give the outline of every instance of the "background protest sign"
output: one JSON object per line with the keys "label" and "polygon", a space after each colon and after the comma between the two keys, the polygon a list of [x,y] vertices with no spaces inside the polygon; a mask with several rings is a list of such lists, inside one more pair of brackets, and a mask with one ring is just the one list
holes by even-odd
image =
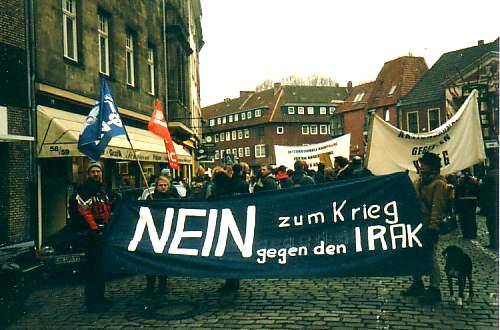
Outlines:
{"label": "background protest sign", "polygon": [[104,268],[106,272],[119,273],[145,273],[195,277],[250,278],[295,278],[353,276],[387,276],[410,275],[425,269],[423,255],[426,251],[422,237],[422,231],[414,189],[407,175],[402,172],[393,175],[356,179],[291,189],[233,196],[214,201],[194,200],[173,200],[131,201],[123,204],[109,226],[104,254]]}
{"label": "background protest sign", "polygon": [[472,166],[485,159],[485,154],[478,109],[477,98],[477,91],[474,90],[454,116],[441,126],[429,132],[416,134],[401,130],[391,125],[375,115],[372,124],[369,135],[369,139],[367,167],[373,174],[378,175],[387,174],[407,170],[414,175],[417,173],[418,160],[426,150],[438,154],[442,160],[441,174],[445,175],[453,173]]}
{"label": "background protest sign", "polygon": [[349,158],[350,146],[350,133],[334,139],[319,143],[305,146],[287,146],[275,145],[276,166],[284,165],[288,168],[293,169],[294,162],[297,160],[305,160],[311,169],[316,169],[317,165],[320,161],[320,155],[327,153],[330,155],[331,162],[333,163],[333,158],[337,156],[341,156]]}

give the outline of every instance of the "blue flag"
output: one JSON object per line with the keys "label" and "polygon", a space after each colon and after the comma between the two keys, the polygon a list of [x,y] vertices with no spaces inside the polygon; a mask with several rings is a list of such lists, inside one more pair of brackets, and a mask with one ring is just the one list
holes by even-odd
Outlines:
{"label": "blue flag", "polygon": [[100,96],[98,101],[92,109],[87,117],[79,137],[78,146],[79,151],[85,154],[93,160],[97,161],[110,141],[112,137],[126,134],[124,126],[120,118],[117,107],[109,90],[106,80],[101,79]]}

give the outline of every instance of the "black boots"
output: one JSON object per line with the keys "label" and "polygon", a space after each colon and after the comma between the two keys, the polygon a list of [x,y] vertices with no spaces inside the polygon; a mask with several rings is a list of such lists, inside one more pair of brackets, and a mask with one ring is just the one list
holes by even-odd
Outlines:
{"label": "black boots", "polygon": [[440,289],[432,287],[429,287],[425,292],[423,296],[421,297],[419,301],[423,304],[432,305],[440,303],[442,300],[441,293]]}
{"label": "black boots", "polygon": [[408,289],[401,291],[401,295],[405,297],[418,297],[423,296],[425,292],[425,288],[424,287],[423,282],[419,281],[415,282],[413,282],[411,286]]}

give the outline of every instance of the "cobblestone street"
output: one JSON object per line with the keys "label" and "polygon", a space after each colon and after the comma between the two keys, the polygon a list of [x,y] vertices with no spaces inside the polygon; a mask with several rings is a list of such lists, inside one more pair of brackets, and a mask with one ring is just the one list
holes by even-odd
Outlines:
{"label": "cobblestone street", "polygon": [[300,280],[242,280],[239,296],[228,302],[220,302],[217,290],[224,281],[220,279],[170,278],[168,284],[168,293],[155,298],[156,308],[145,308],[149,300],[144,294],[145,278],[141,276],[133,276],[110,281],[107,285],[107,296],[114,304],[107,312],[97,314],[84,312],[82,308],[83,285],[79,284],[44,285],[32,294],[26,303],[25,314],[8,329],[198,329],[218,328],[231,329],[283,328],[292,329],[498,329],[498,254],[484,248],[488,241],[483,217],[478,216],[479,235],[477,240],[467,241],[462,239],[459,230],[441,238],[440,249],[450,244],[461,246],[473,258],[474,297],[472,303],[466,300],[463,306],[457,306],[450,299],[443,269],[441,287],[443,294],[443,303],[434,307],[422,306],[414,299],[400,297],[399,291],[410,284],[409,277],[385,278],[347,278]]}

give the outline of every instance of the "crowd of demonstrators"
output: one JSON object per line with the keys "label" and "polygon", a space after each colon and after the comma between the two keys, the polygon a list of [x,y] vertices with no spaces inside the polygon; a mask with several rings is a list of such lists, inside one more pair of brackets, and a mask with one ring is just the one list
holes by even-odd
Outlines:
{"label": "crowd of demonstrators", "polygon": [[101,265],[104,242],[103,232],[111,217],[111,202],[102,182],[102,165],[97,162],[90,162],[87,168],[87,181],[77,188],[77,192],[75,196],[75,201],[78,215],[86,225],[84,233],[86,234],[85,251],[86,259],[85,274],[84,304],[87,311],[92,312],[99,312],[107,310],[110,306],[110,302],[105,299],[105,280]]}

